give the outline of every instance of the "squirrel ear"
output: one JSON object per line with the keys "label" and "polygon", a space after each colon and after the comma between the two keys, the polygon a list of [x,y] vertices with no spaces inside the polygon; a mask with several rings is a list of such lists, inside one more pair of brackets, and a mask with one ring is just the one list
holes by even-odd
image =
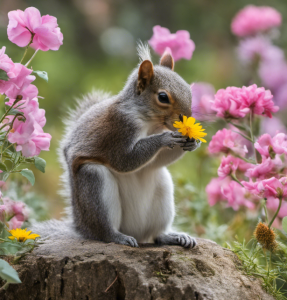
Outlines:
{"label": "squirrel ear", "polygon": [[163,54],[160,60],[160,65],[170,68],[172,70],[174,70],[174,60],[172,56],[171,51],[168,47]]}
{"label": "squirrel ear", "polygon": [[138,76],[138,80],[137,87],[138,94],[142,93],[145,88],[149,85],[154,75],[153,66],[152,62],[150,60],[146,60],[142,62],[139,68]]}

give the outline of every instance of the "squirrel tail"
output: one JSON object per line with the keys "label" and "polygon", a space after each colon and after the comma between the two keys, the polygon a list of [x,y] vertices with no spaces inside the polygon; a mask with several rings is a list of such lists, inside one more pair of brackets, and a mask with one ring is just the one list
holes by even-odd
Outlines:
{"label": "squirrel tail", "polygon": [[41,240],[57,239],[74,238],[80,238],[80,235],[75,231],[73,223],[71,219],[66,219],[60,220],[52,219],[47,221],[41,222],[34,222],[29,228],[32,232],[40,235]]}
{"label": "squirrel tail", "polygon": [[66,163],[66,157],[65,159],[64,149],[68,142],[72,140],[72,136],[71,135],[76,122],[74,121],[79,119],[85,112],[93,106],[111,97],[112,94],[98,90],[94,90],[94,91],[86,95],[80,99],[76,99],[76,107],[73,109],[69,109],[67,118],[64,121],[65,128],[62,140],[61,139],[60,145],[58,149],[58,155],[60,164],[63,170],[63,174],[61,176],[61,184],[62,188],[59,193],[66,201],[67,205],[70,206],[71,200],[71,195],[69,179],[68,171],[68,167]]}

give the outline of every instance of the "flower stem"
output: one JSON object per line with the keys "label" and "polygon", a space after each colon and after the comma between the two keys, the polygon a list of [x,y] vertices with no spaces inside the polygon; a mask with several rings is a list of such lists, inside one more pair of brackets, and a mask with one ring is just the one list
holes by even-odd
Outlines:
{"label": "flower stem", "polygon": [[22,63],[26,55],[30,44],[28,44],[25,49],[25,51],[21,60],[20,63]]}
{"label": "flower stem", "polygon": [[266,203],[267,199],[264,199],[263,207],[264,209],[265,215],[266,223],[269,223],[267,210],[266,205]]}
{"label": "flower stem", "polygon": [[27,68],[28,66],[31,62],[37,53],[39,49],[37,49],[34,53],[30,59],[25,65]]}
{"label": "flower stem", "polygon": [[0,292],[2,290],[6,290],[8,288],[9,284],[7,281],[0,289]]}
{"label": "flower stem", "polygon": [[243,187],[245,187],[243,185],[237,178],[234,174],[232,174],[230,175],[232,179],[238,183]]}
{"label": "flower stem", "polygon": [[282,202],[282,197],[280,197],[279,200],[280,201],[279,204],[278,208],[276,212],[273,217],[268,226],[270,228],[272,224],[277,216],[280,210]]}

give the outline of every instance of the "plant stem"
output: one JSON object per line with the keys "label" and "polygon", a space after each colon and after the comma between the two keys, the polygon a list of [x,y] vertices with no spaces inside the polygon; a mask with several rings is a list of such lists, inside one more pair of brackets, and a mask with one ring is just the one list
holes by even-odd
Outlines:
{"label": "plant stem", "polygon": [[280,210],[282,202],[282,197],[280,197],[279,200],[280,201],[279,204],[278,208],[276,212],[273,217],[268,226],[270,228],[272,224],[277,216]]}
{"label": "plant stem", "polygon": [[34,53],[30,59],[25,65],[27,68],[28,66],[31,62],[37,53],[39,49],[37,49]]}
{"label": "plant stem", "polygon": [[269,223],[267,210],[266,205],[266,203],[267,199],[264,199],[264,203],[263,206],[265,214],[266,222],[267,223]]}
{"label": "plant stem", "polygon": [[230,175],[232,179],[238,183],[243,187],[245,187],[243,185],[237,178],[234,174],[232,174]]}
{"label": "plant stem", "polygon": [[6,290],[8,288],[9,284],[7,281],[0,289],[0,292],[2,290]]}
{"label": "plant stem", "polygon": [[23,56],[20,62],[21,64],[24,59],[26,55],[30,44],[28,44],[25,49],[24,55]]}

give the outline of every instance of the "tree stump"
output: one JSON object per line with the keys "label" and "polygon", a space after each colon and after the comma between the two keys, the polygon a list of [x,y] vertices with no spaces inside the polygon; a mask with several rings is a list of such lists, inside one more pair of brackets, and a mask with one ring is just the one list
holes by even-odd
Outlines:
{"label": "tree stump", "polygon": [[193,249],[187,249],[177,246],[163,246],[159,247],[152,244],[141,244],[139,248],[132,248],[127,246],[68,238],[64,240],[50,240],[36,248],[33,252],[22,259],[19,264],[14,266],[19,273],[22,284],[9,286],[7,290],[0,292],[0,300],[55,300],[59,299],[94,300],[115,299],[138,300],[150,299],[175,300],[179,299],[194,300],[252,300],[259,299],[270,300],[274,298],[265,292],[261,286],[260,280],[246,275],[240,269],[241,263],[234,253],[208,240],[198,239],[198,245]]}

